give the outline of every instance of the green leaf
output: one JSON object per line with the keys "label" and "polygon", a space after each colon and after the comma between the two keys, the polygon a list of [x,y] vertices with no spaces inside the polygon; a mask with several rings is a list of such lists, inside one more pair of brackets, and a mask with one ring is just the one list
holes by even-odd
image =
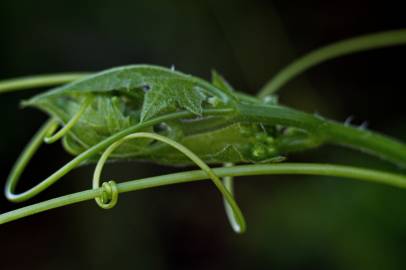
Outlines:
{"label": "green leaf", "polygon": [[[42,110],[59,120],[62,124],[66,124],[78,111],[86,99],[92,97],[92,104],[83,112],[78,121],[62,140],[67,152],[77,155],[106,138],[120,131],[152,118],[180,110],[186,110],[200,117],[204,108],[229,108],[235,106],[234,97],[229,95],[229,91],[216,87],[204,80],[169,69],[160,67],[145,65],[135,65],[107,70],[38,95],[23,103],[24,106],[32,106]],[[134,158],[152,151],[156,147],[149,144],[151,140],[139,140],[135,142],[125,142],[114,154],[114,158]],[[168,137],[181,139],[182,132],[192,126],[202,125],[200,123],[172,122],[166,123],[166,128],[158,132],[164,133]],[[147,131],[153,131],[155,127],[149,127]]]}
{"label": "green leaf", "polygon": [[210,100],[216,99],[216,105],[232,106],[231,101],[235,98],[226,90],[220,89],[201,79],[169,69],[155,66],[145,65],[134,65],[124,67],[114,68],[52,90],[43,94],[36,96],[22,104],[26,106],[34,106],[46,111],[59,119],[61,118],[60,112],[67,103],[75,100],[80,101],[81,97],[88,95],[105,96],[111,97],[118,96],[122,98],[122,102],[127,106],[133,106],[127,110],[139,111],[140,121],[144,121],[162,114],[178,110],[187,110],[196,115],[200,115],[205,105],[211,106]]}
{"label": "green leaf", "polygon": [[201,115],[203,108],[202,104],[204,100],[206,100],[208,96],[202,88],[193,84],[186,82],[178,83],[169,81],[152,87],[145,95],[144,103],[141,114],[141,121],[147,120],[155,116],[164,111],[172,111],[177,109],[182,109],[187,110],[197,115]]}

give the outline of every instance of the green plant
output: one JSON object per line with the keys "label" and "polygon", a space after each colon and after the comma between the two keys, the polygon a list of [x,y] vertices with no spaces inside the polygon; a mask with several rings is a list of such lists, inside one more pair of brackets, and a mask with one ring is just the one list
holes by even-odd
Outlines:
{"label": "green plant", "polygon": [[[147,65],[137,65],[115,68],[94,75],[82,74],[57,74],[15,79],[0,82],[0,93],[35,87],[70,83],[24,101],[22,105],[38,108],[52,117],[36,134],[21,155],[11,172],[6,185],[6,198],[17,203],[29,199],[46,189],[77,166],[97,162],[92,189],[64,196],[22,208],[0,215],[0,224],[57,207],[93,199],[103,208],[109,209],[117,203],[119,193],[165,185],[201,180],[210,178],[224,197],[227,214],[235,232],[245,231],[245,220],[233,196],[233,176],[272,174],[304,174],[325,175],[357,179],[406,188],[406,177],[398,174],[354,167],[327,164],[285,163],[285,156],[291,153],[318,147],[324,144],[342,145],[379,157],[402,167],[406,167],[406,145],[389,137],[279,105],[274,92],[295,76],[309,68],[328,59],[363,50],[406,43],[406,30],[399,30],[370,35],[344,41],[322,48],[303,57],[286,68],[267,84],[256,98],[234,90],[218,73],[212,72],[212,83],[169,69]],[[147,160],[168,165],[181,165],[196,164],[202,169],[154,177],[117,184],[113,181],[104,182],[100,188],[100,177],[102,169],[109,156],[113,159]],[[42,142],[52,143],[62,138],[64,148],[75,157],[60,169],[31,189],[20,194],[14,192],[22,172]],[[211,169],[207,164],[224,164],[224,167]],[[249,165],[233,165],[237,163],[258,163]],[[63,127],[57,132],[58,125]],[[173,147],[180,151],[173,151]]]}

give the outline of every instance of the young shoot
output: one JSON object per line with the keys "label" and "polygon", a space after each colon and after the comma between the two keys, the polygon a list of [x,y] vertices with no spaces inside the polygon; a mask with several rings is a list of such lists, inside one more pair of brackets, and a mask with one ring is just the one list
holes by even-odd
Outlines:
{"label": "young shoot", "polygon": [[[211,82],[167,68],[149,65],[134,65],[114,68],[95,74],[70,73],[19,78],[0,82],[0,93],[9,92],[38,87],[62,85],[22,102],[23,106],[37,108],[51,117],[35,135],[23,151],[11,171],[6,183],[5,195],[12,202],[26,201],[48,188],[72,170],[81,165],[96,163],[91,189],[56,198],[14,210],[0,215],[0,224],[59,207],[94,199],[101,208],[109,209],[115,206],[121,193],[167,185],[210,179],[223,197],[227,216],[235,232],[242,233],[246,228],[245,219],[234,197],[234,176],[292,174],[321,175],[355,179],[406,188],[406,176],[394,173],[350,166],[285,162],[288,155],[329,144],[351,148],[406,168],[406,144],[390,137],[366,129],[362,129],[280,105],[276,96],[272,94],[293,78],[313,66],[333,58],[360,51],[406,43],[406,30],[397,30],[358,37],[333,44],[310,53],[294,62],[279,73],[263,89],[257,97],[238,92],[218,72],[213,72]],[[44,142],[48,144],[61,140],[65,150],[74,156],[72,160],[30,189],[17,195],[15,191],[21,175],[35,153]],[[108,160],[119,160],[147,161],[174,166],[195,165],[201,169],[118,183],[100,180],[103,167]],[[211,167],[222,163],[224,167]]]}

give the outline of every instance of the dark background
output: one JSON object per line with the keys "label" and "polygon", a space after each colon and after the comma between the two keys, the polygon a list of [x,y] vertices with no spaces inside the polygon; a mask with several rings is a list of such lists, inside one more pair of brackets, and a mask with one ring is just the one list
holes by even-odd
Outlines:
{"label": "dark background", "polygon": [[[165,187],[122,195],[116,208],[106,211],[99,209],[93,201],[46,212],[0,226],[0,269],[332,269],[406,269],[406,191],[384,186],[327,177],[291,176],[265,176],[237,180],[237,197],[248,222],[248,232],[241,236],[233,234],[226,220],[221,200],[210,182],[202,182]],[[318,47],[341,39],[372,32],[406,27],[405,8],[390,1],[373,4],[369,1],[171,1],[158,0],[129,1],[22,1],[0,0],[0,79],[33,74],[72,71],[96,71],[127,64],[146,63],[168,66],[175,65],[176,69],[208,79],[211,68],[216,68],[237,88],[253,94],[276,72],[298,56]],[[352,114],[356,125],[368,120],[370,128],[406,141],[404,86],[406,47],[394,47],[352,55],[328,62],[310,70],[284,87],[280,100],[287,105],[342,121]],[[30,91],[0,95],[1,128],[0,139],[0,184],[4,185],[8,172],[25,144],[46,118],[42,113],[31,109],[19,110],[19,101],[38,92]],[[323,148],[290,157],[291,161],[310,161],[357,165],[396,171],[391,165],[355,152],[337,147]],[[24,190],[50,174],[72,158],[58,144],[42,148],[25,172],[20,188]],[[93,166],[76,169],[47,191],[24,205],[89,188]],[[179,169],[147,164],[125,163],[110,165],[105,174],[119,180],[132,179],[173,172]],[[2,195],[0,199],[0,213],[21,206],[8,203]]]}

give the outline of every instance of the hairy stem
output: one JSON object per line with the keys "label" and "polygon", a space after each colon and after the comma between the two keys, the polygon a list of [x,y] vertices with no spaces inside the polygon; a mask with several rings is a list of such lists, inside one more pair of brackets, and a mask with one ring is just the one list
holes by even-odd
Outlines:
{"label": "hairy stem", "polygon": [[389,137],[363,129],[347,126],[331,120],[327,120],[323,118],[285,107],[272,105],[261,105],[249,104],[251,105],[240,104],[239,107],[241,121],[252,122],[258,122],[272,124],[278,124],[302,128],[308,131],[312,134],[319,137],[320,142],[338,145],[342,145],[357,150],[365,152],[389,161],[402,167],[406,167],[406,144]]}
{"label": "hairy stem", "polygon": [[385,47],[406,44],[406,29],[399,30],[396,30],[383,32],[352,38],[337,42],[315,50],[297,59],[276,74],[261,90],[258,95],[261,98],[276,92],[290,80],[299,75],[310,68],[328,60],[330,60],[342,56],[362,51]]}
{"label": "hairy stem", "polygon": [[[322,164],[296,163],[282,163],[280,164],[242,165],[238,166],[217,168],[213,169],[214,173],[220,177],[233,176],[272,175],[288,174],[292,175],[297,174],[330,176],[354,179],[393,186],[401,188],[406,188],[406,176],[374,170],[357,168],[349,166]],[[34,214],[56,208],[85,201],[94,199],[102,195],[103,189],[99,188],[71,194],[32,205],[8,212],[0,215],[0,224],[2,224]],[[118,192],[121,193],[156,187],[208,179],[207,172],[200,170],[191,171],[171,174],[124,182],[117,185]]]}

